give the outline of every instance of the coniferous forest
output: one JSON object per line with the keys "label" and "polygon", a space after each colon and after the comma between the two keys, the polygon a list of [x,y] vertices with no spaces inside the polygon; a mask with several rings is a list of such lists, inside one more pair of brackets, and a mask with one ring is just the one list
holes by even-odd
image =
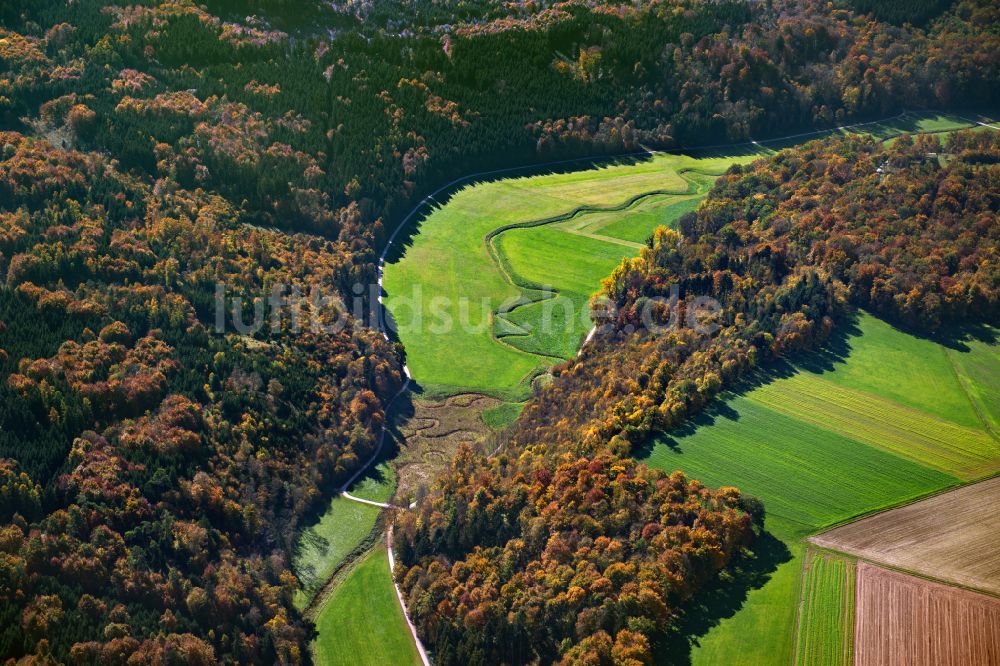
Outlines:
{"label": "coniferous forest", "polygon": [[[991,0],[896,2],[613,0],[310,3],[290,0],[75,0],[0,1],[0,658],[21,664],[309,664],[314,627],[294,605],[293,549],[304,518],[369,460],[379,444],[389,402],[403,386],[405,349],[381,335],[370,290],[389,231],[426,194],[464,173],[572,158],[745,142],[926,109],[972,114],[1000,103],[1000,6]],[[701,206],[655,236],[604,280],[602,294],[617,311],[579,358],[555,366],[552,383],[529,401],[497,456],[465,447],[414,509],[395,517],[396,577],[419,635],[439,664],[644,664],[683,609],[760,535],[765,507],[751,494],[649,469],[632,458],[645,441],[682,423],[755,367],[823,344],[848,309],[862,307],[906,329],[931,335],[955,320],[1000,325],[1000,139],[992,132],[963,132],[944,137],[905,136],[888,146],[866,137],[826,138],[724,173]],[[668,295],[680,284],[679,309],[696,293],[717,299],[713,336],[649,334],[638,315],[650,299]],[[266,320],[256,331],[218,330],[217,284],[227,286],[226,320]],[[336,330],[269,324],[294,308]],[[337,296],[327,308],[293,293]],[[361,293],[366,306],[355,311],[343,305]],[[265,299],[276,284],[283,289],[278,305]]]}

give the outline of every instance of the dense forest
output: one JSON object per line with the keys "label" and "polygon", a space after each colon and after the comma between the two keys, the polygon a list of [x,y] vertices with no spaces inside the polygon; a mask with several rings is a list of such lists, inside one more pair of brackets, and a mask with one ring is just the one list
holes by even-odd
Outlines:
{"label": "dense forest", "polygon": [[[386,18],[393,3],[358,4],[351,28],[331,28],[330,34],[282,32],[258,15],[230,21],[186,0],[117,6],[91,0],[74,3],[16,0],[5,3],[0,116],[11,129],[24,124],[73,147],[106,151],[125,168],[218,192],[240,208],[242,219],[350,239],[381,240],[380,218],[395,217],[412,197],[453,176],[473,170],[575,154],[630,151],[642,144],[672,147],[736,141],[896,112],[902,107],[949,108],[995,104],[1000,70],[1000,9],[987,0],[964,0],[925,28],[897,26],[810,1],[746,5],[741,2],[560,3],[550,7],[484,2],[464,6],[471,18],[438,24],[433,3],[416,3],[394,20]],[[280,1],[251,4],[265,17],[285,12]],[[211,5],[230,14],[237,3],[216,2]]]}
{"label": "dense forest", "polygon": [[[680,233],[660,227],[638,258],[627,259],[606,279],[594,312],[612,313],[581,356],[554,368],[555,381],[532,400],[516,424],[512,442],[496,457],[465,453],[415,514],[402,515],[396,535],[401,559],[410,566],[400,576],[419,629],[432,645],[440,646],[439,663],[529,663],[536,659],[596,664],[619,663],[621,653],[643,664],[690,592],[754,534],[745,520],[762,512],[756,499],[722,488],[727,504],[677,473],[669,477],[637,465],[629,456],[654,433],[666,432],[703,407],[724,388],[771,359],[814,348],[827,338],[846,308],[860,305],[925,335],[948,323],[1000,321],[1000,138],[994,132],[962,132],[941,143],[936,136],[902,137],[888,149],[870,137],[817,141],[744,167],[734,166],[715,185],[698,211],[680,219]],[[676,512],[695,492],[701,511]],[[650,499],[638,501],[630,484],[637,477]],[[663,487],[672,488],[665,504],[651,498]],[[698,308],[706,295],[720,307]],[[669,328],[672,316],[689,324]],[[606,476],[595,489],[594,475]]]}
{"label": "dense forest", "polygon": [[[0,387],[0,514],[3,556],[0,560],[0,653],[35,654],[78,663],[210,663],[223,654],[242,664],[300,660],[307,633],[289,606],[297,582],[288,569],[298,518],[372,454],[384,417],[381,403],[402,384],[397,353],[377,332],[350,324],[337,334],[311,326],[268,328],[267,338],[214,332],[213,284],[239,284],[250,301],[272,284],[300,285],[303,295],[312,287],[335,284],[355,266],[345,243],[258,230],[238,223],[236,211],[216,194],[143,185],[97,156],[56,149],[40,140],[0,133],[1,271],[7,276],[0,293],[1,365],[5,378]],[[311,321],[341,316],[303,296],[297,305]]]}
{"label": "dense forest", "polygon": [[[332,333],[280,325],[245,335],[214,331],[216,287],[243,299],[245,320],[275,284],[349,297],[376,279],[375,261],[387,228],[416,198],[461,172],[577,155],[736,141],[901,111],[902,106],[964,108],[997,103],[1000,86],[1000,9],[991,0],[927,3],[922,26],[813,1],[490,2],[302,3],[289,0],[211,1],[4,0],[0,16],[0,657],[40,663],[299,663],[307,660],[308,625],[291,605],[290,549],[301,517],[373,451],[387,400],[400,385],[400,351],[360,319],[301,302],[263,303],[266,319],[298,307],[322,322],[345,316],[350,324]],[[422,631],[445,664],[480,659],[642,660],[678,608],[751,540],[761,507],[734,489],[709,490],[692,480],[649,472],[626,459],[632,444],[699,408],[724,384],[769,355],[814,345],[827,334],[839,310],[851,301],[917,326],[955,316],[996,317],[996,253],[968,241],[970,211],[980,210],[973,236],[995,238],[996,146],[966,135],[943,147],[901,142],[886,154],[877,144],[822,144],[806,157],[789,154],[723,178],[704,209],[681,226],[685,239],[661,233],[637,262],[618,269],[605,290],[618,307],[611,329],[581,361],[557,368],[558,380],[525,411],[509,453],[487,461],[468,454],[397,533],[407,591]],[[674,281],[725,302],[718,334],[706,340],[683,330],[657,338],[627,332],[641,301]],[[836,198],[821,179],[857,187],[855,197]],[[955,221],[942,230],[927,223],[934,215]],[[899,243],[871,243],[892,233]]]}

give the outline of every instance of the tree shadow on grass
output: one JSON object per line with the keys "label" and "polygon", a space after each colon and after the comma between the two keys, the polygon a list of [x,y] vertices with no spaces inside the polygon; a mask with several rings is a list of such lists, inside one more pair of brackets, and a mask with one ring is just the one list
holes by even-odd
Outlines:
{"label": "tree shadow on grass", "polygon": [[749,373],[720,394],[700,412],[691,416],[667,433],[657,433],[633,449],[634,458],[641,461],[647,458],[659,442],[679,453],[682,449],[680,441],[704,427],[712,426],[720,419],[739,421],[741,414],[730,404],[734,398],[748,394],[758,388],[779,380],[789,378],[803,372],[818,374],[834,371],[838,366],[846,362],[851,352],[851,339],[860,335],[856,315],[850,315],[838,322],[830,337],[821,348],[772,361]]}
{"label": "tree shadow on grass", "polygon": [[[366,482],[373,482],[377,485],[382,485],[390,481],[383,468],[383,464],[394,460],[400,452],[398,441],[391,432],[387,432],[379,455],[351,485],[347,492],[357,493]],[[358,494],[363,499],[376,499],[363,494]],[[380,499],[376,501],[384,501]]]}
{"label": "tree shadow on grass", "polygon": [[967,322],[948,324],[934,331],[923,331],[902,325],[891,319],[882,319],[897,331],[939,344],[951,350],[963,353],[971,352],[970,342],[978,342],[993,345],[998,342],[998,330],[980,322]]}
{"label": "tree shadow on grass", "polygon": [[692,648],[699,646],[701,638],[722,621],[735,615],[743,606],[750,592],[765,586],[778,566],[792,560],[792,555],[787,545],[766,531],[757,536],[751,551],[739,557],[729,571],[717,577],[696,594],[693,600],[682,608],[680,616],[670,631],[654,644],[654,660],[656,664],[685,666],[691,663]]}

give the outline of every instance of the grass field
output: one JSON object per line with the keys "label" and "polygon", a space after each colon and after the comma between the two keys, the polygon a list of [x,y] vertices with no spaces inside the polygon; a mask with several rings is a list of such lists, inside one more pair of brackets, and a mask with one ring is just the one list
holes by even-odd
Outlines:
{"label": "grass field", "polygon": [[602,236],[638,243],[644,243],[658,226],[674,227],[677,221],[683,214],[694,211],[704,195],[700,194],[689,197],[666,196],[654,198],[646,204],[629,211],[629,215],[604,216],[612,218],[594,231]]}
{"label": "grass field", "polygon": [[[673,220],[698,202],[713,178],[735,161],[749,162],[762,152],[697,158],[659,153],[645,160],[577,171],[484,182],[464,187],[424,218],[403,254],[388,261],[384,275],[385,303],[397,326],[397,335],[406,348],[410,372],[430,397],[474,390],[518,401],[529,395],[531,379],[558,359],[571,356],[591,325],[585,304],[601,281],[624,256],[634,256],[655,225]],[[529,228],[511,228],[488,242],[487,237],[500,228],[554,218],[553,223]],[[613,208],[625,206],[622,210],[572,213],[582,207]],[[544,332],[540,324],[549,313],[553,325]],[[542,299],[557,293],[563,298],[546,304]],[[469,362],[441,363],[447,358],[465,359]]]}
{"label": "grass field", "polygon": [[413,643],[392,584],[386,548],[380,544],[355,565],[321,608],[316,621],[318,637],[313,645],[314,661],[318,666],[381,666],[388,664],[403,666],[422,663]]}
{"label": "grass field", "polygon": [[[671,472],[678,468],[710,486],[734,485],[763,499],[767,512],[766,529],[786,544],[794,559],[779,565],[765,586],[751,591],[741,608],[702,635],[691,654],[693,663],[784,664],[793,660],[796,610],[801,589],[804,537],[858,515],[901,503],[1000,469],[1000,451],[979,412],[992,413],[997,358],[995,345],[966,339],[949,348],[902,332],[864,313],[856,319],[847,336],[822,353],[806,356],[801,364],[777,368],[754,387],[719,402],[705,414],[646,451],[644,462]],[[749,630],[761,648],[746,645]]]}
{"label": "grass field", "polygon": [[509,426],[515,421],[523,410],[525,405],[524,403],[503,403],[495,407],[487,409],[482,413],[482,419],[486,426],[495,430],[500,430]]}
{"label": "grass field", "polygon": [[303,586],[296,595],[296,606],[301,609],[306,606],[344,560],[372,531],[379,513],[379,508],[351,501],[340,496],[333,498],[317,522],[302,531],[293,561],[293,570]]}
{"label": "grass field", "polygon": [[[588,298],[598,287],[593,276],[608,275],[624,256],[637,254],[638,248],[628,248],[611,242],[573,234],[549,226],[530,229],[516,229],[503,234],[498,241],[499,250],[505,254],[517,276],[525,281],[558,289],[558,296],[517,308],[505,317],[525,332],[505,337],[504,341],[522,350],[542,355],[566,358],[574,355],[582,338],[592,325],[587,308]],[[560,256],[574,258],[572,262],[557,260]]]}
{"label": "grass field", "polygon": [[[931,112],[912,112],[893,119],[856,125],[844,129],[821,133],[824,137],[836,134],[868,134],[887,143],[892,143],[900,134],[937,133],[946,133],[978,126],[969,119],[953,114],[943,114]],[[801,141],[820,137],[808,136],[777,140],[765,140],[761,143],[774,150],[790,147]]]}
{"label": "grass field", "polygon": [[797,631],[795,663],[799,666],[848,666],[852,663],[854,611],[855,562],[847,558],[810,550],[806,557]]}
{"label": "grass field", "polygon": [[848,553],[873,561],[964,586],[979,589],[1000,596],[1000,551],[996,548],[1000,525],[1000,476],[967,486],[851,523],[814,537],[810,541],[823,547]]}
{"label": "grass field", "polygon": [[[766,584],[750,589],[737,608],[725,611],[707,633],[696,637],[697,643],[691,653],[692,663],[713,666],[720,664],[745,664],[749,665],[780,664],[785,665],[790,662],[795,643],[796,603],[801,585],[802,564],[805,549],[800,541],[792,540],[787,543],[788,558],[777,564],[767,578]],[[684,663],[674,655],[667,663]]]}
{"label": "grass field", "polygon": [[862,561],[857,568],[856,617],[854,662],[856,666],[893,666],[899,664],[932,664],[944,666],[989,665],[1000,663],[1000,599],[888,570]]}

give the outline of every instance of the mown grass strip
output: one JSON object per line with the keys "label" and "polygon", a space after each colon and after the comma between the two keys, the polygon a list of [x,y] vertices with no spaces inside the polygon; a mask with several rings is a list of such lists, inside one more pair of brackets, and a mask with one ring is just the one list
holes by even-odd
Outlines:
{"label": "mown grass strip", "polygon": [[320,609],[316,621],[318,637],[312,647],[316,666],[382,666],[388,664],[395,666],[420,665],[420,659],[412,640],[393,587],[386,548],[380,543],[347,572],[343,581],[334,591]]}
{"label": "mown grass strip", "polygon": [[814,375],[800,374],[793,377],[778,380],[753,391],[750,399],[768,408],[940,470],[964,480],[972,480],[1000,470],[1000,451],[992,437],[982,431],[966,428],[873,394],[844,387]]}

